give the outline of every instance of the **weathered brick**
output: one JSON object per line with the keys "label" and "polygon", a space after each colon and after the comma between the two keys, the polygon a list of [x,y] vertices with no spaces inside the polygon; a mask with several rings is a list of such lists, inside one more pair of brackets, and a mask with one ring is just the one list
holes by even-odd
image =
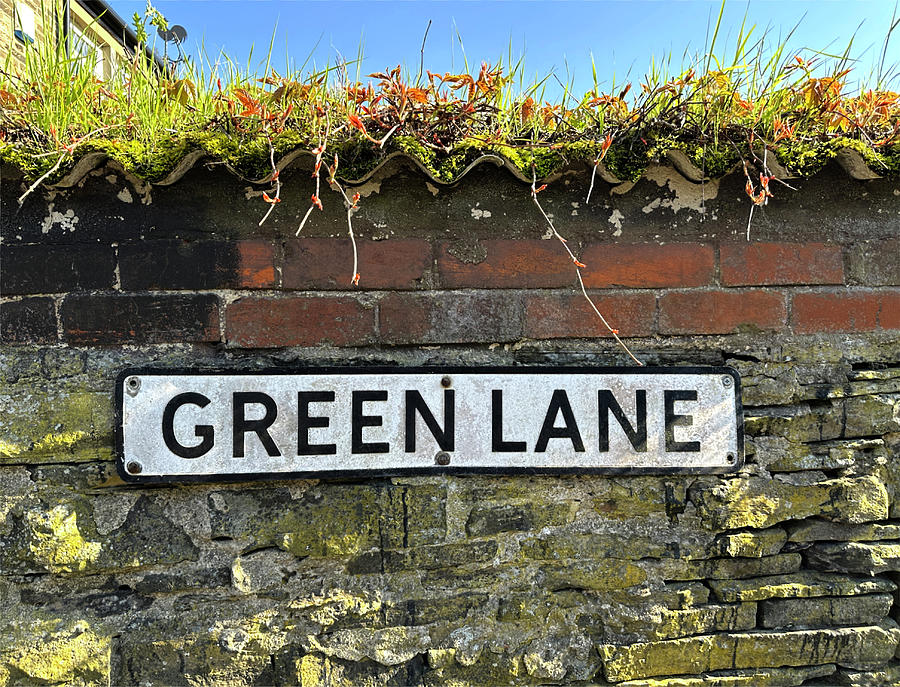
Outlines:
{"label": "weathered brick", "polygon": [[114,250],[111,246],[73,244],[69,246],[45,245],[4,246],[0,274],[0,291],[3,295],[57,293],[86,290],[112,288],[115,280],[115,259]]}
{"label": "weathered brick", "polygon": [[[900,290],[891,290],[882,292],[879,314],[879,325],[881,329],[890,330],[900,329]],[[900,257],[897,261],[900,262]]]}
{"label": "weathered brick", "polygon": [[65,340],[70,343],[83,344],[200,342],[214,342],[220,339],[219,326],[218,297],[210,294],[134,295],[117,294],[113,295],[70,295],[65,298],[60,310]]}
{"label": "weathered brick", "polygon": [[900,285],[900,238],[879,241],[869,241],[851,246],[848,250],[848,274],[850,282],[871,286],[877,286]]}
{"label": "weathered brick", "polygon": [[119,247],[120,281],[124,290],[166,289],[269,288],[275,285],[275,256],[273,243],[258,240],[236,241],[202,241],[190,242],[174,240],[126,243]]}
{"label": "weathered brick", "polygon": [[721,284],[730,286],[751,285],[825,284],[842,284],[844,278],[841,247],[837,245],[816,243],[791,243],[742,242],[738,243],[723,243],[720,248]]}
{"label": "weathered brick", "polygon": [[6,343],[55,343],[57,339],[57,323],[54,303],[51,298],[27,298],[16,301],[8,301],[0,304],[0,340]]}
{"label": "weathered brick", "polygon": [[380,330],[382,342],[393,344],[433,344],[511,341],[520,338],[522,331],[522,302],[517,293],[502,292],[473,294],[452,292],[433,292],[426,294],[414,294],[392,293],[382,299],[380,306]]}
{"label": "weathered brick", "polygon": [[792,329],[798,333],[808,333],[842,331],[869,331],[877,328],[879,312],[882,304],[881,294],[873,291],[861,292],[853,291],[809,292],[794,294],[792,305]]}
{"label": "weathered brick", "polygon": [[777,330],[784,326],[786,319],[785,297],[781,293],[763,290],[731,291],[704,291],[668,292],[659,298],[659,331],[665,334],[728,334],[742,331]]}
{"label": "weathered brick", "polygon": [[469,259],[455,254],[454,244],[442,243],[439,247],[437,261],[442,285],[451,288],[550,288],[572,286],[576,280],[575,266],[563,247],[556,241],[534,239],[530,240],[488,240],[480,242],[479,246],[485,253],[483,259]]}
{"label": "weathered brick", "polygon": [[583,252],[582,261],[586,266],[582,271],[585,285],[589,288],[630,287],[646,288],[663,287],[693,287],[711,284],[714,276],[714,253],[712,245],[699,243],[645,244],[603,244],[588,245]]}
{"label": "weathered brick", "polygon": [[[385,241],[376,241],[357,239],[360,278],[359,287],[363,289],[410,289],[421,288],[432,263],[432,249],[428,241],[415,239],[393,239]],[[353,251],[350,239],[318,238],[306,238],[286,241],[283,271],[283,283],[285,289],[349,289],[352,278]]]}
{"label": "weathered brick", "polygon": [[228,305],[225,314],[227,342],[233,345],[254,348],[267,348],[285,346],[310,346],[330,343],[336,346],[354,346],[371,342],[374,337],[374,310],[366,307],[353,297],[298,296],[282,298],[249,297],[240,299]]}
{"label": "weathered brick", "polygon": [[[525,301],[525,336],[542,339],[555,338],[582,338],[612,335],[580,292],[548,295],[528,295]],[[609,323],[623,337],[645,336],[653,334],[656,308],[655,297],[652,293],[619,294],[604,296],[593,293],[591,298]]]}

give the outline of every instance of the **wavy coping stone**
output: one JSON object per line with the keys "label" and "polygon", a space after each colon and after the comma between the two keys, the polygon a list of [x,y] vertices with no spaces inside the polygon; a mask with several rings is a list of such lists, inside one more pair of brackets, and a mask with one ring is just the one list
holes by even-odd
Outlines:
{"label": "wavy coping stone", "polygon": [[740,634],[720,634],[634,644],[627,646],[603,645],[598,647],[607,680],[618,682],[631,679],[659,676],[688,675],[718,670],[811,665],[832,663],[858,670],[875,670],[892,659],[900,638],[900,630],[894,621],[885,621],[882,625],[834,629],[806,630],[791,632],[763,632]]}
{"label": "wavy coping stone", "polygon": [[875,577],[853,577],[839,574],[804,570],[788,575],[777,575],[738,580],[710,580],[709,584],[719,601],[728,602],[759,601],[774,598],[800,598],[826,596],[842,596],[892,592],[898,588],[892,581]]}
{"label": "wavy coping stone", "polygon": [[[416,167],[430,182],[443,186],[449,186],[458,182],[472,170],[486,163],[505,168],[522,183],[532,183],[532,178],[526,175],[506,157],[492,153],[482,154],[449,181],[437,177],[417,159],[402,151],[395,151],[384,156],[372,170],[360,178],[354,179],[339,177],[344,183],[353,186],[363,184],[379,174],[386,165],[397,158],[407,161]],[[859,152],[851,148],[842,148],[835,153],[835,160],[850,178],[859,181],[881,179],[880,175],[870,167]],[[72,169],[52,187],[69,188],[77,184],[92,171],[107,161],[110,157],[102,151],[91,151],[76,160]],[[665,159],[679,174],[690,182],[698,184],[709,180],[702,170],[696,166],[684,152],[678,149],[671,149],[665,153]],[[204,150],[191,150],[182,157],[164,179],[152,183],[153,186],[167,186],[175,183],[197,165],[211,158]],[[314,159],[314,155],[306,148],[297,148],[287,152],[274,163],[278,173],[296,164],[300,158]],[[769,170],[778,180],[795,178],[790,171],[779,163],[773,153],[765,158]],[[601,161],[597,167],[597,173],[606,183],[623,186],[623,192],[633,187],[633,182],[624,182],[611,173]],[[273,171],[255,180],[245,177],[228,163],[221,163],[235,176],[249,183],[261,185],[272,182]],[[561,177],[567,171],[561,168],[538,180],[538,183],[548,183]],[[581,166],[589,168],[595,166],[585,161]],[[764,158],[759,154],[759,165]]]}

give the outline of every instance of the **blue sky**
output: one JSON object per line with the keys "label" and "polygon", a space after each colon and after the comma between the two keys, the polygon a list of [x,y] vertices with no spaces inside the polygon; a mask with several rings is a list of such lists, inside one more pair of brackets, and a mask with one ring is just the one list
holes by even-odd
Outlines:
{"label": "blue sky", "polygon": [[[574,90],[580,94],[593,86],[591,55],[596,65],[599,80],[609,89],[612,81],[639,80],[646,72],[652,58],[671,61],[671,71],[679,71],[684,53],[701,53],[707,42],[707,29],[715,25],[720,3],[714,0],[653,1],[649,0],[527,2],[507,1],[437,2],[422,0],[368,2],[280,0],[230,1],[204,0],[156,0],[155,5],[172,24],[182,24],[188,31],[186,50],[197,56],[201,43],[212,58],[222,49],[240,64],[247,65],[251,46],[255,46],[250,66],[260,71],[274,30],[273,67],[283,73],[287,62],[298,68],[311,53],[309,66],[323,67],[341,58],[354,59],[363,46],[362,76],[400,63],[413,73],[417,72],[422,41],[428,22],[432,21],[425,50],[425,68],[434,71],[462,71],[465,55],[474,71],[482,61],[508,60],[511,49],[514,61],[524,55],[526,81],[553,72],[560,81],[574,80]],[[798,50],[803,47],[842,52],[855,31],[852,55],[859,58],[856,76],[866,76],[878,61],[895,5],[894,0],[761,0],[727,1],[717,47],[733,46],[746,12],[746,27],[755,25],[755,38],[769,29],[767,43],[778,43],[799,21],[800,25],[789,45]],[[109,3],[126,20],[147,5],[141,0],[113,0]],[[888,62],[900,63],[900,27],[889,45]]]}

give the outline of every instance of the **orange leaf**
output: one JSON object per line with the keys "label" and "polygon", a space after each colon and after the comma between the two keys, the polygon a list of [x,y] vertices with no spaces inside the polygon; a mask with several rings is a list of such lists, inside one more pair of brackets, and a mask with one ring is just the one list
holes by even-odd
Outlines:
{"label": "orange leaf", "polygon": [[366,129],[361,119],[357,116],[352,114],[348,116],[349,123],[352,127],[357,129],[361,131],[362,133],[367,134]]}
{"label": "orange leaf", "polygon": [[311,197],[311,201],[313,205],[314,205],[319,208],[317,209],[323,210],[323,206],[320,200],[317,195],[313,194]]}
{"label": "orange leaf", "polygon": [[410,100],[423,104],[428,102],[428,94],[426,90],[420,88],[416,88],[412,87],[412,88],[407,89],[407,94]]}

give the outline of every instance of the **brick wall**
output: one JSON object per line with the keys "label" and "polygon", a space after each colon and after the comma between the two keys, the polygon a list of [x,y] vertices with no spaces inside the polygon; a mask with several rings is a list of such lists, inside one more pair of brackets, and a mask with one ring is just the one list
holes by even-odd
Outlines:
{"label": "brick wall", "polygon": [[[533,239],[490,239],[479,242],[484,257],[476,262],[453,256],[450,243],[413,239],[358,242],[363,275],[359,288],[348,287],[349,241],[341,238],[311,238],[276,241],[140,241],[116,245],[12,245],[5,248],[0,288],[8,300],[3,310],[3,338],[13,343],[34,341],[85,344],[208,342],[243,348],[331,345],[337,346],[511,342],[520,340],[601,337],[609,335],[578,291],[573,266],[556,242]],[[576,247],[586,264],[583,277],[590,294],[624,337],[761,332],[801,334],[900,330],[900,238],[848,244],[774,242],[656,243],[587,243]]]}
{"label": "brick wall", "polygon": [[153,486],[125,486],[114,471],[113,380],[126,366],[217,368],[335,365],[609,365],[629,362],[579,294],[572,263],[545,232],[523,186],[494,172],[434,193],[418,175],[385,174],[358,214],[361,283],[350,288],[351,256],[339,204],[332,198],[298,239],[292,235],[307,198],[308,172],[283,174],[285,199],[262,230],[256,226],[263,211],[245,185],[217,170],[196,172],[170,187],[149,187],[104,166],[66,188],[37,194],[17,211],[18,179],[7,169],[2,193],[0,268],[0,684],[297,684],[301,685],[586,684],[638,687],[900,684],[897,588],[900,572],[900,197],[890,179],[858,184],[829,170],[758,212],[749,243],[741,178],[721,180],[704,210],[678,207],[676,185],[644,180],[623,196],[602,188],[595,206],[583,206],[587,175],[552,184],[541,198],[583,263],[586,288],[635,351],[646,363],[732,365],[742,376],[747,462],[736,475],[409,477]]}

